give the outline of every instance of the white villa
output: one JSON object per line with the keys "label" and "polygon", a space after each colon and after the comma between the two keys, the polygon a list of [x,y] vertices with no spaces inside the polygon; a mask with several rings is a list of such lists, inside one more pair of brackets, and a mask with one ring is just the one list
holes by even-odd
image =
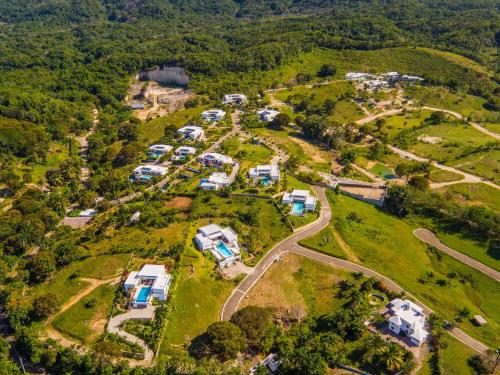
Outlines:
{"label": "white villa", "polygon": [[133,176],[134,180],[138,181],[149,181],[152,177],[163,176],[167,174],[168,170],[166,167],[159,166],[155,165],[141,165],[136,167],[133,172]]}
{"label": "white villa", "polygon": [[225,117],[226,113],[226,112],[219,109],[213,109],[202,112],[202,116],[201,114],[203,120],[212,122],[221,120]]}
{"label": "white villa", "polygon": [[216,257],[218,264],[222,267],[226,267],[240,260],[241,260],[240,249],[238,243],[238,236],[230,227],[222,228],[216,224],[209,224],[209,225],[199,228],[197,233],[194,238],[196,246],[202,251],[209,251]]}
{"label": "white villa", "polygon": [[279,165],[275,164],[269,165],[259,165],[254,168],[250,168],[248,175],[250,179],[261,182],[265,185],[275,181],[280,181],[280,172]]}
{"label": "white villa", "polygon": [[388,323],[389,330],[396,334],[404,334],[409,337],[410,341],[413,345],[419,346],[428,338],[429,334],[424,328],[426,316],[423,313],[423,309],[414,303],[408,300],[403,300],[396,298],[389,303],[387,312],[383,315]]}
{"label": "white villa", "polygon": [[388,88],[389,86],[389,82],[385,80],[375,79],[373,80],[365,80],[363,83],[366,89],[374,91]]}
{"label": "white villa", "polygon": [[199,184],[200,189],[205,190],[219,190],[224,188],[230,185],[231,183],[230,177],[224,172],[215,172],[210,175],[208,179],[201,179],[200,186]]}
{"label": "white villa", "polygon": [[131,301],[134,308],[146,307],[151,305],[153,298],[157,298],[161,301],[166,301],[171,281],[171,274],[166,273],[165,266],[161,265],[144,265],[140,271],[131,271],[124,283],[125,290],[131,292]]}
{"label": "white villa", "polygon": [[202,140],[205,136],[204,129],[198,126],[186,126],[177,130],[177,134],[184,137],[184,138],[188,138],[194,140]]}
{"label": "white villa", "polygon": [[151,146],[150,145],[148,154],[151,156],[158,157],[162,155],[168,154],[173,148],[173,146],[162,144],[155,144]]}
{"label": "white villa", "polygon": [[345,80],[352,81],[362,81],[374,78],[376,77],[374,75],[369,73],[355,72],[350,72],[345,75]]}
{"label": "white villa", "polygon": [[259,121],[263,122],[264,121],[270,122],[271,121],[280,113],[279,111],[267,109],[263,109],[265,110],[260,110],[255,113],[259,116]]}
{"label": "white villa", "polygon": [[196,154],[196,148],[187,146],[181,146],[174,151],[174,155],[171,157],[171,161],[175,161],[182,160],[186,159],[187,156]]}
{"label": "white villa", "polygon": [[316,198],[307,190],[294,190],[290,193],[286,192],[283,196],[282,201],[283,204],[288,204],[292,206],[292,211],[290,212],[294,215],[301,215],[307,211],[314,211],[316,207]]}
{"label": "white villa", "polygon": [[242,94],[226,94],[228,95],[224,95],[223,102],[223,104],[242,104],[247,102],[248,101],[246,95]]}
{"label": "white villa", "polygon": [[225,164],[233,164],[233,160],[231,157],[218,153],[204,153],[197,158],[198,162],[206,166],[221,166]]}

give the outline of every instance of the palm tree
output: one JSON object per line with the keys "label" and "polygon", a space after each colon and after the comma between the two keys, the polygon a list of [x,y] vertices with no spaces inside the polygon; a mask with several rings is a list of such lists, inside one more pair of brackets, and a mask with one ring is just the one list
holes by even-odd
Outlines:
{"label": "palm tree", "polygon": [[403,366],[404,362],[404,353],[401,347],[394,343],[389,343],[381,349],[380,354],[381,354],[380,359],[384,364],[387,370],[394,372],[398,370]]}

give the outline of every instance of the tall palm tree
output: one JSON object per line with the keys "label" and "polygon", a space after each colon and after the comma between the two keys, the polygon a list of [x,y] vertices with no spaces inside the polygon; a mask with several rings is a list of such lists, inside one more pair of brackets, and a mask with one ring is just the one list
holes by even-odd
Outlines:
{"label": "tall palm tree", "polygon": [[404,353],[401,347],[394,343],[389,343],[380,350],[381,355],[380,359],[384,364],[387,370],[394,372],[400,370],[404,363]]}

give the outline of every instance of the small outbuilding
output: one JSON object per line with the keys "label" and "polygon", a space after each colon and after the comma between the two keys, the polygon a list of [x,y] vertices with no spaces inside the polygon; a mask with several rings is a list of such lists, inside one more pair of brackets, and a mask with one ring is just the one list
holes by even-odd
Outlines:
{"label": "small outbuilding", "polygon": [[482,326],[488,323],[487,322],[481,315],[475,315],[473,318],[474,322],[479,325]]}

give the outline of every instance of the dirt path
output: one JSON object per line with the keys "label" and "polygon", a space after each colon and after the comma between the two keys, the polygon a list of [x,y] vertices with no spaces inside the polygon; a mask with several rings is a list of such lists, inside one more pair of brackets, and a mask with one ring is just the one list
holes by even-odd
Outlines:
{"label": "dirt path", "polygon": [[72,297],[62,305],[58,312],[50,317],[46,320],[45,325],[48,326],[54,319],[56,317],[64,312],[70,308],[81,300],[88,295],[97,288],[102,285],[107,284],[114,282],[118,282],[120,279],[120,277],[115,277],[108,279],[102,279],[88,278],[82,277],[81,280],[90,284],[82,291],[76,295]]}
{"label": "dirt path", "polygon": [[349,261],[351,261],[357,263],[361,263],[358,257],[357,256],[351,249],[336,230],[332,228],[332,233],[336,241],[340,247],[346,255]]}
{"label": "dirt path", "polygon": [[82,183],[87,181],[90,174],[88,166],[86,165],[88,161],[88,139],[93,133],[100,122],[99,117],[99,112],[97,108],[93,108],[93,124],[91,128],[87,133],[81,136],[75,137],[80,146],[80,155],[83,161],[84,161],[84,165],[81,167],[81,171],[80,180]]}
{"label": "dirt path", "polygon": [[497,281],[500,281],[500,273],[492,268],[466,255],[447,246],[440,241],[434,233],[427,229],[423,228],[419,228],[412,232],[416,238],[442,251],[451,256],[459,261],[468,265],[473,268],[474,268]]}

